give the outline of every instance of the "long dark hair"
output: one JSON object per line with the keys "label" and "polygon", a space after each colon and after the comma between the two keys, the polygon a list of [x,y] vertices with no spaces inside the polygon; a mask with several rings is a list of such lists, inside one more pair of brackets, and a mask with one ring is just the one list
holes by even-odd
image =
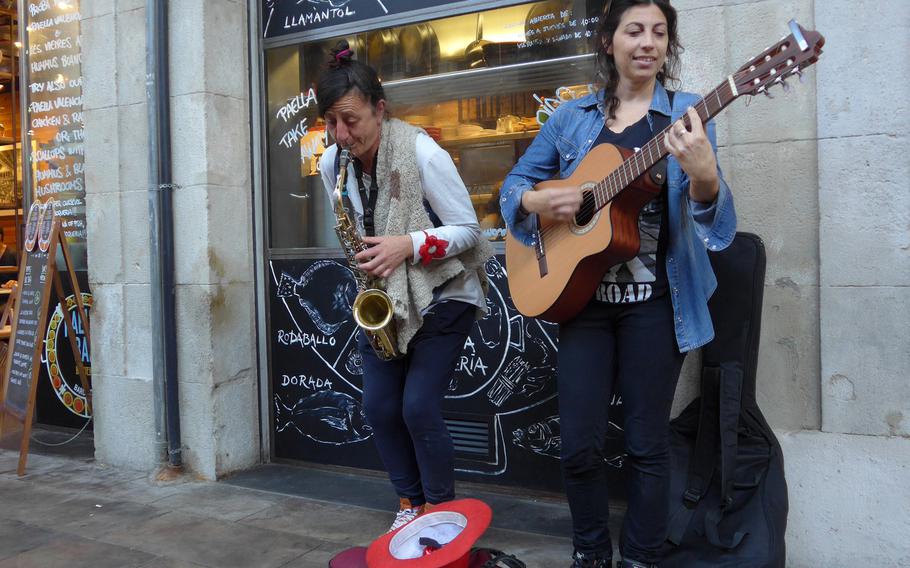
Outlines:
{"label": "long dark hair", "polygon": [[619,81],[619,75],[613,56],[607,52],[623,14],[629,9],[637,6],[656,5],[663,13],[667,21],[668,44],[666,61],[656,77],[660,85],[667,86],[668,81],[678,82],[679,56],[682,51],[677,32],[677,13],[668,0],[614,0],[608,4],[595,37],[596,48],[595,53],[595,63],[597,71],[597,79],[604,87],[604,99],[607,109],[607,119],[615,119],[615,114],[620,102],[615,94]]}
{"label": "long dark hair", "polygon": [[346,40],[340,40],[331,51],[331,56],[319,78],[316,88],[318,101],[318,112],[320,117],[324,117],[325,113],[340,99],[354,89],[368,99],[374,108],[385,96],[383,88],[376,71],[371,67],[360,61],[353,59],[354,53]]}

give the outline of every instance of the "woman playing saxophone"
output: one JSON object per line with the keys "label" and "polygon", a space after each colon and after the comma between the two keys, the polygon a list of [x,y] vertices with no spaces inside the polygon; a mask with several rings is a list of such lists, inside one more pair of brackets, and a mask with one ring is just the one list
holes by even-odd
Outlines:
{"label": "woman playing saxophone", "polygon": [[[489,243],[484,239],[466,189],[449,155],[419,128],[385,116],[386,104],[383,88],[374,69],[354,59],[346,41],[340,41],[317,85],[318,110],[336,144],[328,148],[319,161],[325,187],[340,202],[336,208],[341,242],[354,272],[366,276],[360,290],[371,288],[388,295],[393,315],[397,357],[384,357],[367,332],[359,334],[358,345],[364,361],[363,404],[379,452],[400,501],[393,529],[399,528],[433,505],[454,499],[454,450],[440,407],[473,321],[486,311],[484,263],[492,255]],[[355,304],[354,311],[359,320],[367,320],[372,310]],[[343,164],[339,146],[351,154],[350,164]],[[359,240],[364,246],[345,241]],[[342,216],[337,208],[349,210]]]}

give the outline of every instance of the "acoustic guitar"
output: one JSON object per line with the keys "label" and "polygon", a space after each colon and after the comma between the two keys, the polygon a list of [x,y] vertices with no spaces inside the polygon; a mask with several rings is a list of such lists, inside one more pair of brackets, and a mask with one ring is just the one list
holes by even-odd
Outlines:
{"label": "acoustic guitar", "polygon": [[[637,152],[603,143],[591,149],[570,177],[540,182],[534,186],[534,190],[556,187],[578,188],[583,194],[583,202],[573,221],[557,221],[540,217],[534,246],[526,246],[509,233],[506,238],[506,265],[511,296],[515,306],[524,315],[558,323],[570,320],[589,302],[608,269],[637,255],[640,247],[638,220],[641,208],[659,194],[665,177],[661,161],[668,153],[663,140],[668,127],[657,134]],[[694,108],[704,124],[741,95],[769,95],[768,89],[779,84],[787,87],[785,80],[793,75],[802,76],[802,70],[816,62],[825,40],[818,32],[805,30],[792,19],[789,24],[792,33],[747,63],[699,101]],[[690,128],[688,116],[684,114],[685,125]]]}

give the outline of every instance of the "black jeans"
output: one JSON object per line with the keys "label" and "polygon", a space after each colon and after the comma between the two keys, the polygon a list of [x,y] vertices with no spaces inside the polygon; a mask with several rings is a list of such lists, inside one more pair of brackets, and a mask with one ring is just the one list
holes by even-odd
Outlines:
{"label": "black jeans", "polygon": [[454,499],[454,450],[452,441],[442,416],[442,402],[454,373],[456,363],[475,319],[476,307],[460,301],[448,301],[436,305],[425,315],[422,327],[409,344],[406,356],[398,360],[383,361],[378,358],[363,334],[359,334],[358,343],[364,361],[363,402],[367,421],[373,429],[374,440],[391,482],[399,497],[409,498],[413,505],[442,503]]}
{"label": "black jeans", "polygon": [[558,352],[559,374],[558,382],[562,469],[573,522],[573,540],[576,550],[611,557],[612,548],[608,525],[608,490],[603,449],[607,430],[609,403],[614,392],[620,395],[623,407],[628,485],[628,506],[620,548],[625,558],[651,563],[659,562],[659,550],[666,537],[669,482],[669,418],[677,381],[685,355],[678,351],[670,298],[666,295],[640,304],[610,305],[593,301],[573,320],[561,326]]}

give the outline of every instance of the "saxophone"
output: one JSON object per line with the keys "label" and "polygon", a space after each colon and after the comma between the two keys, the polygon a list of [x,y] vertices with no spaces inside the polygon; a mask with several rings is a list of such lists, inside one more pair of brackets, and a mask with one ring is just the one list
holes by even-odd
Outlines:
{"label": "saxophone", "polygon": [[363,241],[354,223],[345,209],[342,197],[346,183],[347,167],[350,157],[349,149],[341,149],[338,177],[333,195],[335,199],[334,208],[336,219],[335,231],[357,284],[358,293],[352,305],[352,312],[355,322],[364,332],[371,346],[379,358],[386,361],[396,359],[402,356],[397,347],[397,333],[393,316],[393,306],[391,298],[380,286],[378,279],[358,269],[354,255],[369,248]]}

